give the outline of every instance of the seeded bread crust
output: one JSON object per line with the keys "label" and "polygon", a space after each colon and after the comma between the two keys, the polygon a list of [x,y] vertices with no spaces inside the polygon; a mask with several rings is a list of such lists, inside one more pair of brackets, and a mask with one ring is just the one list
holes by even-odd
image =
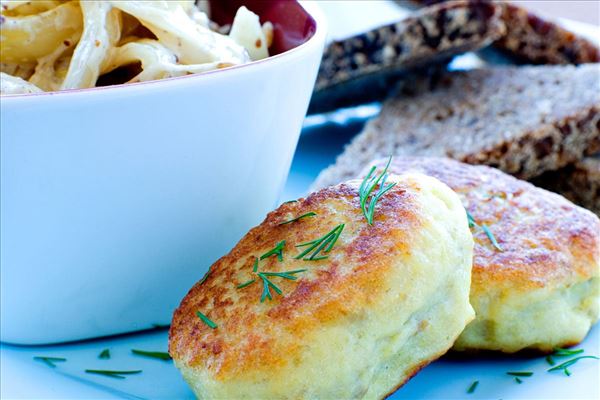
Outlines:
{"label": "seeded bread crust", "polygon": [[324,187],[354,177],[370,160],[391,155],[448,157],[471,164],[485,164],[522,178],[531,178],[551,170],[556,170],[581,159],[586,154],[594,154],[600,150],[600,79],[600,64],[587,64],[580,66],[547,66],[509,67],[474,70],[463,72],[447,72],[431,91],[430,85],[419,83],[416,93],[399,95],[385,102],[379,116],[369,122],[363,131],[349,144],[333,166],[323,171],[315,183],[315,187]]}
{"label": "seeded bread crust", "polygon": [[542,187],[560,194],[577,204],[592,211],[600,217],[600,154],[591,157],[587,157],[582,160],[556,171],[552,171],[545,173],[538,177],[534,178],[531,182],[538,186]]}
{"label": "seeded bread crust", "polygon": [[587,40],[567,30],[552,22],[543,19],[525,9],[512,4],[504,4],[502,18],[507,27],[507,34],[497,41],[493,46],[510,54],[523,61],[535,64],[572,64],[595,63],[600,62],[600,51],[596,46]]}
{"label": "seeded bread crust", "polygon": [[[494,47],[522,62],[533,64],[572,64],[595,63],[600,62],[600,51],[596,45],[566,29],[533,13],[526,9],[516,5],[505,2],[497,2],[502,8],[501,18],[506,26],[506,34],[494,43]],[[415,3],[427,5],[447,2],[444,0],[414,0]]]}
{"label": "seeded bread crust", "polygon": [[500,21],[501,8],[495,4],[475,3],[464,1],[459,1],[424,8],[412,16],[393,24],[383,26],[365,33],[344,40],[331,43],[325,50],[317,79],[315,90],[309,112],[320,112],[382,98],[388,93],[390,88],[399,77],[411,72],[414,68],[437,63],[443,63],[454,55],[478,49],[486,46],[505,32],[504,26]]}

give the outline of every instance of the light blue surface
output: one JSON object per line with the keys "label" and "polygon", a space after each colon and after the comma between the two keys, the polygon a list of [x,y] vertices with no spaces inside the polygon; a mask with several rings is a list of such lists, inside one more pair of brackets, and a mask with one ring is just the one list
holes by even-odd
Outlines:
{"label": "light blue surface", "polygon": [[[133,399],[192,399],[193,395],[172,363],[131,355],[131,349],[167,351],[167,331],[163,329],[134,334],[64,345],[32,347],[0,346],[1,399],[110,399],[114,398]],[[560,373],[550,373],[546,371],[549,367],[543,357],[525,357],[501,356],[493,358],[445,357],[428,366],[399,391],[392,395],[390,399],[459,399],[467,397],[466,390],[475,379],[480,382],[475,393],[467,396],[471,399],[600,399],[599,379],[600,363],[595,360],[585,360],[571,368],[573,375],[569,378]],[[311,117],[307,119],[296,153],[282,200],[303,196],[320,170],[330,164],[362,126],[365,117],[377,111],[377,104],[355,110],[348,110],[326,116]],[[142,369],[143,373],[121,380],[86,374],[84,369]],[[596,326],[581,346],[589,354],[598,355],[600,329]],[[31,358],[35,356],[65,357],[68,361],[53,369]],[[534,377],[523,379],[523,384],[517,384],[507,371],[534,371]],[[107,347],[112,353],[111,360],[100,360],[97,355]]]}
{"label": "light blue surface", "polygon": [[[156,330],[148,332],[57,346],[23,347],[0,345],[0,398],[5,399],[135,399],[143,398],[162,399],[192,399],[193,395],[171,363],[133,356],[129,351],[133,348],[162,351],[167,349],[167,330]],[[600,363],[594,360],[584,360],[571,368],[572,377],[546,372],[548,366],[542,357],[506,357],[493,358],[443,358],[428,366],[390,399],[596,399],[600,398]],[[308,118],[292,166],[282,200],[303,196],[320,170],[333,162],[344,146],[361,127],[361,119],[347,118],[355,114],[361,117],[372,115],[378,108],[374,105],[363,109]],[[360,1],[347,2],[326,1],[321,3],[325,12],[333,16],[330,23],[332,37],[340,37],[402,17],[405,13],[388,2]],[[143,373],[120,380],[84,374],[86,368],[119,369],[143,369]],[[600,329],[596,326],[581,345],[588,354],[599,355]],[[50,356],[64,357],[69,360],[53,369],[33,360],[32,356]],[[535,376],[523,379],[523,384],[518,384],[505,372],[531,370]],[[105,347],[112,351],[111,360],[100,360],[96,357]],[[467,395],[466,390],[474,380],[480,380],[475,394]],[[574,24],[573,29],[590,32],[589,26]],[[597,28],[587,36],[599,38]],[[454,66],[462,67],[462,60]]]}

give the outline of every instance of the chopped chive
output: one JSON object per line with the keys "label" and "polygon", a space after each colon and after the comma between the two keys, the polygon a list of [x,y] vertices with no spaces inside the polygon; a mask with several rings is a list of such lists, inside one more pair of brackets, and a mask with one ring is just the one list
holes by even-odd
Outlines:
{"label": "chopped chive", "polygon": [[495,237],[487,225],[483,224],[482,223],[481,227],[490,241],[497,250],[502,251],[504,250],[500,247],[500,246]]}
{"label": "chopped chive", "polygon": [[[360,206],[369,225],[373,224],[374,213],[376,204],[383,195],[396,185],[396,183],[392,183],[386,186],[385,182],[388,176],[387,172],[393,156],[390,156],[384,170],[378,175],[373,175],[377,167],[373,166],[367,175],[363,180],[359,189]],[[369,197],[377,185],[379,185],[379,190],[372,196],[368,206],[367,203]]]}
{"label": "chopped chive", "polygon": [[199,318],[203,322],[212,329],[216,329],[217,328],[217,324],[216,324],[207,317],[202,313],[199,311],[197,311],[196,314]]}
{"label": "chopped chive", "polygon": [[598,357],[594,356],[580,356],[570,360],[548,369],[549,373],[551,371],[561,370],[566,369],[577,362],[582,359],[599,359]]}
{"label": "chopped chive", "polygon": [[563,357],[575,355],[580,354],[584,352],[584,349],[575,349],[573,350],[561,348],[556,348],[555,347],[554,352],[552,355],[559,357]]}
{"label": "chopped chive", "polygon": [[110,351],[109,349],[103,349],[98,356],[99,359],[110,359],[111,356]]}
{"label": "chopped chive", "polygon": [[514,378],[516,383],[521,384],[523,381],[518,377],[516,377]]}
{"label": "chopped chive", "polygon": [[166,361],[171,360],[172,358],[167,352],[149,351],[134,349],[130,350],[133,354],[151,358],[154,358]]}
{"label": "chopped chive", "polygon": [[512,376],[519,377],[529,377],[533,375],[533,372],[507,372],[507,374]]}
{"label": "chopped chive", "polygon": [[207,279],[209,276],[211,272],[211,269],[210,266],[208,270],[203,277],[199,282],[198,284],[200,285],[204,283]]}
{"label": "chopped chive", "polygon": [[253,265],[253,272],[257,272],[259,263],[259,259],[260,258],[256,257]]}
{"label": "chopped chive", "polygon": [[102,370],[86,369],[85,372],[91,374],[96,374],[105,376],[118,379],[124,379],[126,378],[122,375],[128,375],[137,374],[142,372],[142,370],[117,371],[109,370]]}
{"label": "chopped chive", "polygon": [[547,362],[550,366],[554,366],[555,364],[555,362],[552,356],[551,355],[547,355],[549,356],[545,356],[547,357],[545,358]]}
{"label": "chopped chive", "polygon": [[470,394],[474,393],[479,383],[478,379],[471,384],[467,390],[467,393]]}
{"label": "chopped chive", "polygon": [[307,217],[315,216],[318,215],[314,212],[309,212],[294,218],[280,223],[277,225],[282,225],[289,224]]}
{"label": "chopped chive", "polygon": [[329,253],[337,241],[345,226],[345,224],[340,224],[323,236],[317,239],[296,245],[296,247],[302,247],[309,246],[309,247],[293,258],[296,259],[303,259],[307,261],[316,261],[324,259],[328,257],[319,253]]}
{"label": "chopped chive", "polygon": [[236,286],[237,289],[241,289],[246,287],[250,285],[255,282],[255,279],[253,279],[246,282]]}
{"label": "chopped chive", "polygon": [[32,358],[37,361],[40,361],[52,368],[56,368],[56,364],[53,363],[58,362],[65,362],[67,358],[57,357],[36,356]]}
{"label": "chopped chive", "polygon": [[283,250],[285,246],[285,240],[282,241],[278,243],[277,243],[275,247],[261,256],[260,255],[260,260],[262,260],[269,257],[273,255],[276,255],[279,261],[283,261]]}

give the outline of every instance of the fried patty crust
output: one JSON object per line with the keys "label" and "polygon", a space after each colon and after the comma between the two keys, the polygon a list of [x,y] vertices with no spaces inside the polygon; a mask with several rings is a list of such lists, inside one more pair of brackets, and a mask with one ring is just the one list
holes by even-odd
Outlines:
{"label": "fried patty crust", "polygon": [[[508,175],[494,168],[469,165],[445,158],[399,157],[394,159],[389,171],[393,173],[419,172],[434,177],[445,183],[455,191],[474,220],[471,225],[475,243],[470,301],[476,312],[476,320],[470,323],[454,345],[455,350],[492,350],[510,353],[525,349],[532,349],[550,353],[555,347],[574,345],[582,341],[599,316],[600,289],[600,221],[597,216],[560,196]],[[381,167],[388,161],[383,159],[372,163]],[[368,173],[366,168],[359,176]]]}
{"label": "fried patty crust", "polygon": [[[383,398],[402,385],[422,367],[446,352],[475,315],[468,301],[473,242],[464,210],[457,195],[436,179],[418,173],[388,177],[397,184],[377,202],[373,224],[369,226],[361,210],[359,196],[360,181],[351,181],[315,192],[306,198],[282,205],[240,240],[232,251],[212,265],[206,277],[191,289],[174,314],[170,331],[169,352],[198,398],[270,398],[287,399],[310,398]],[[298,246],[324,236],[344,223],[337,240],[327,253],[325,248],[312,260],[296,259],[307,246]],[[281,294],[270,287],[271,300],[264,296],[265,284],[259,273],[287,272],[297,280],[268,275]]]}

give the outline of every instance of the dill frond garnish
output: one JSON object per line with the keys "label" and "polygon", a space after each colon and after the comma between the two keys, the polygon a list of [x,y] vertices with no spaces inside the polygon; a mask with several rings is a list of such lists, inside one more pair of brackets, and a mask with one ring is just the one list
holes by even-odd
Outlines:
{"label": "dill frond garnish", "polygon": [[495,237],[489,228],[484,224],[482,224],[481,227],[488,238],[493,245],[496,249],[502,252],[503,250],[500,246]]}
{"label": "dill frond garnish", "polygon": [[283,225],[292,223],[300,220],[303,218],[314,216],[318,215],[314,212],[309,212],[294,218],[280,223],[277,225]]}
{"label": "dill frond garnish", "polygon": [[297,280],[297,277],[293,275],[306,271],[306,269],[300,269],[302,270],[297,270],[282,272],[261,272],[257,273],[263,282],[263,291],[261,295],[260,302],[262,303],[267,298],[272,301],[272,295],[270,291],[271,287],[277,294],[281,295],[282,293],[281,289],[272,282],[268,277],[279,277],[284,279],[293,280]]}
{"label": "dill frond garnish", "polygon": [[237,289],[241,289],[246,287],[250,285],[255,282],[255,279],[252,279],[246,282],[236,286]]}
{"label": "dill frond garnish", "polygon": [[574,358],[565,362],[548,369],[548,372],[560,370],[564,370],[565,374],[570,375],[570,373],[567,368],[578,362],[579,360],[584,359],[600,359],[600,358],[599,358],[595,356],[581,356]]}
{"label": "dill frond garnish", "polygon": [[210,266],[208,270],[198,284],[200,285],[204,283],[207,279],[209,276],[211,272],[211,268]]}
{"label": "dill frond garnish", "polygon": [[328,256],[319,254],[329,253],[332,249],[339,237],[345,226],[345,224],[340,224],[323,236],[317,239],[311,241],[296,245],[296,247],[304,247],[308,246],[309,247],[293,258],[295,259],[303,259],[307,261],[315,261],[328,258]]}
{"label": "dill frond garnish", "polygon": [[110,359],[111,355],[110,356],[110,351],[109,349],[105,349],[101,351],[101,352],[98,356],[99,359]]}
{"label": "dill frond garnish", "polygon": [[[359,189],[360,207],[369,225],[372,225],[375,211],[375,207],[380,198],[392,188],[396,185],[396,183],[392,183],[386,186],[385,182],[388,176],[387,171],[393,157],[390,156],[384,170],[378,175],[373,175],[377,167],[373,166],[367,175],[363,180]],[[377,185],[379,185],[379,190],[371,197],[370,201],[367,200]]]}
{"label": "dill frond garnish", "polygon": [[253,265],[253,272],[257,272],[258,269],[259,259],[260,258],[256,257]]}
{"label": "dill frond garnish", "polygon": [[561,348],[556,347],[558,348],[555,348],[553,354],[551,355],[558,357],[566,357],[575,355],[580,354],[584,352],[584,349],[575,349],[573,350]]}
{"label": "dill frond garnish", "polygon": [[514,378],[516,383],[521,384],[523,381],[518,377],[516,377]]}
{"label": "dill frond garnish", "polygon": [[280,296],[282,293],[281,289],[279,288],[274,284],[267,278],[263,276],[259,275],[261,278],[263,282],[263,291],[261,295],[260,301],[261,303],[267,298],[272,301],[272,296],[270,290],[271,286]]}
{"label": "dill frond garnish", "polygon": [[216,329],[217,328],[217,324],[216,324],[212,321],[209,318],[199,311],[197,311],[196,314],[201,321],[203,322],[212,329]]}
{"label": "dill frond garnish", "polygon": [[479,383],[480,382],[476,380],[471,384],[467,390],[467,393],[470,394],[474,393]]}
{"label": "dill frond garnish", "polygon": [[466,214],[468,220],[469,228],[481,228],[486,235],[489,240],[495,248],[499,251],[503,251],[503,250],[497,241],[495,237],[489,228],[486,224],[480,224],[482,225],[477,224],[477,223],[474,218],[466,208],[465,209]]}
{"label": "dill frond garnish", "polygon": [[468,221],[469,227],[469,228],[478,227],[480,226],[475,222],[475,221],[474,217],[470,214],[468,210],[465,208],[466,213]]}
{"label": "dill frond garnish", "polygon": [[130,350],[133,354],[151,358],[159,359],[164,361],[168,361],[172,359],[170,355],[167,352],[149,351],[134,349]]}
{"label": "dill frond garnish", "polygon": [[279,261],[283,261],[283,250],[285,246],[285,240],[283,240],[276,244],[276,246],[272,249],[261,256],[260,255],[260,260],[262,260],[269,257],[273,255],[276,255]]}
{"label": "dill frond garnish", "polygon": [[547,355],[545,359],[547,363],[551,366],[554,366],[555,364],[555,362],[552,356],[551,355]]}
{"label": "dill frond garnish", "polygon": [[125,375],[137,374],[142,372],[142,370],[130,370],[126,371],[104,370],[100,370],[86,369],[85,372],[91,374],[96,374],[105,376],[118,379],[125,379]]}
{"label": "dill frond garnish", "polygon": [[533,372],[532,372],[526,371],[528,372],[507,372],[507,375],[518,377],[531,377],[533,374]]}
{"label": "dill frond garnish", "polygon": [[56,368],[56,366],[55,362],[63,362],[67,361],[66,358],[58,357],[57,357],[36,356],[32,358],[34,359],[34,360],[42,362],[52,368]]}

